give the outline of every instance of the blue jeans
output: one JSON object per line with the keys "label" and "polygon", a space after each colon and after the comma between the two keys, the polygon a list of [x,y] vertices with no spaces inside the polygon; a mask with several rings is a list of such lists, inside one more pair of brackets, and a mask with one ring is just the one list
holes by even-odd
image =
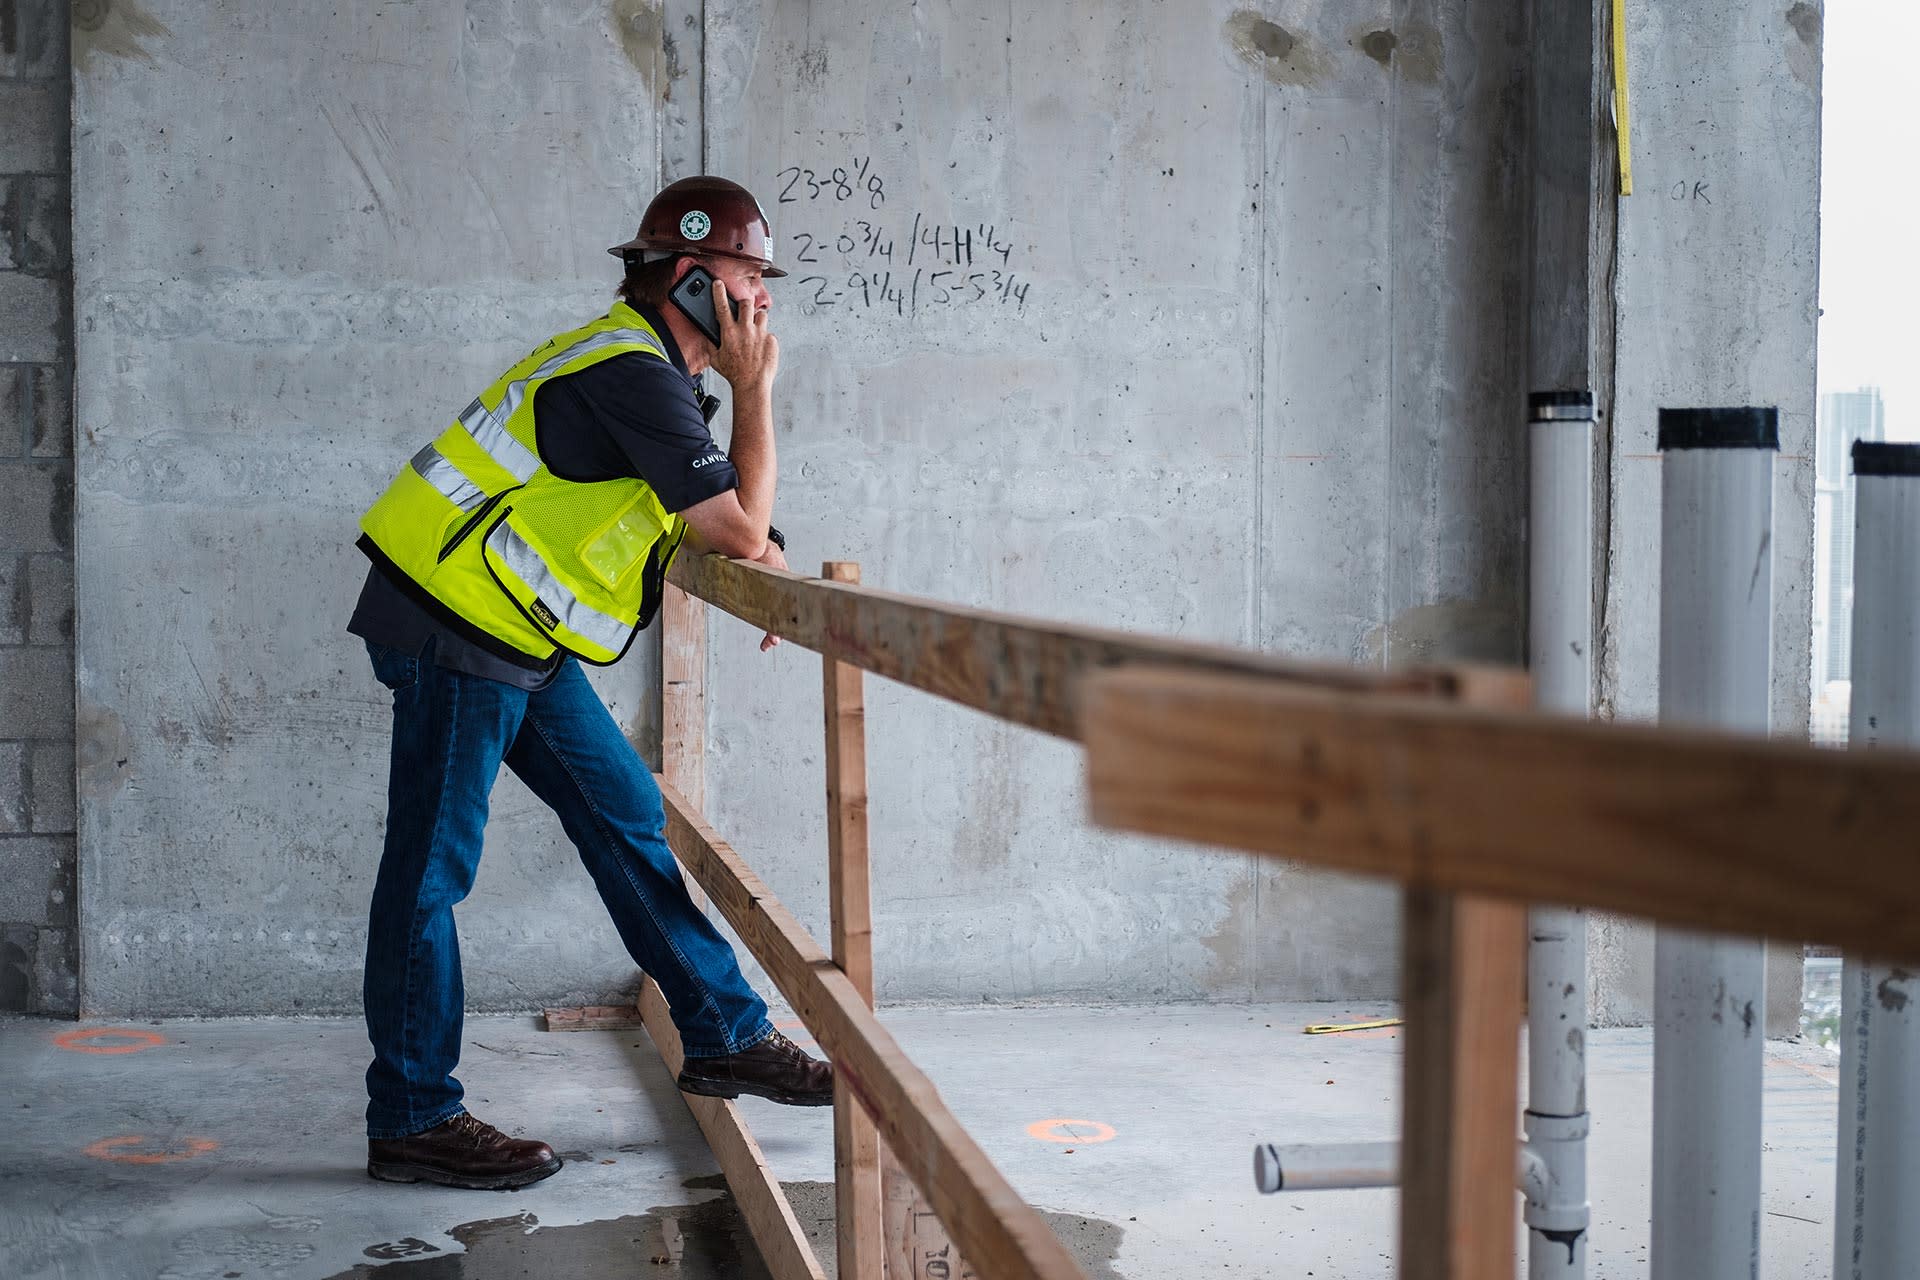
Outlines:
{"label": "blue jeans", "polygon": [[369,1137],[396,1138],[429,1129],[462,1112],[463,1087],[453,1076],[462,1041],[464,990],[452,907],[469,894],[479,863],[490,792],[502,761],[555,812],[578,851],[629,953],[665,994],[688,1057],[719,1056],[750,1047],[771,1033],[764,1003],[744,980],[731,947],[690,897],[664,837],[664,810],[658,787],[577,665],[569,659],[545,688],[533,691],[436,666],[429,650],[419,657],[369,642],[375,676],[394,693],[394,726],[385,846],[371,902],[363,1002],[375,1059],[367,1072]]}

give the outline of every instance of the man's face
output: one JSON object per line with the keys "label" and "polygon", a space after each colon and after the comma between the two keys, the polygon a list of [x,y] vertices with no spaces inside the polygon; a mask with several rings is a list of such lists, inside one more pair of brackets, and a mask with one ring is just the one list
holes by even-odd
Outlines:
{"label": "man's face", "polygon": [[718,279],[725,283],[729,298],[751,304],[754,311],[770,310],[771,296],[762,278],[762,269],[753,263],[727,258],[702,259],[702,264]]}

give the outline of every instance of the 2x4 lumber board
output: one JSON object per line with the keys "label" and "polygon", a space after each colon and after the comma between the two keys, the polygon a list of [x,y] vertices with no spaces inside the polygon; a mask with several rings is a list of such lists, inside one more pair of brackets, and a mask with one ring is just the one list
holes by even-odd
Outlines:
{"label": "2x4 lumber board", "polygon": [[1006,720],[1069,739],[1078,739],[1077,694],[1081,677],[1097,669],[1134,664],[1248,674],[1300,685],[1364,693],[1455,694],[1462,674],[1452,669],[1385,673],[1338,665],[1289,662],[1252,652],[1089,628],[1053,624],[880,591],[855,584],[808,579],[752,563],[708,555],[675,559],[671,581],[738,619],[816,652]]}
{"label": "2x4 lumber board", "polygon": [[1246,679],[1175,672],[1123,671],[1090,680],[1084,710],[1092,819],[1100,825],[1221,845],[1444,889],[1514,900],[1593,907],[1711,931],[1821,941],[1892,962],[1920,961],[1920,882],[1910,874],[1920,815],[1920,752],[1840,752],[1792,743],[1407,699],[1355,697]]}
{"label": "2x4 lumber board", "polygon": [[[828,657],[822,659],[832,956],[869,1008],[874,1004],[863,678],[859,670]],[[834,1099],[837,1265],[840,1280],[881,1280],[884,1274],[882,1185],[878,1133],[844,1078],[836,1077]],[[856,563],[835,561],[823,564],[822,579],[857,583],[860,569]]]}
{"label": "2x4 lumber board", "polygon": [[707,644],[707,611],[704,603],[670,584],[664,588],[661,607],[662,773],[697,805],[705,804],[704,761],[706,726],[705,675]]}
{"label": "2x4 lumber board", "polygon": [[[863,678],[860,669],[823,656],[823,693],[832,946],[834,960],[871,1006],[873,990],[865,719]],[[823,579],[845,582],[858,582],[858,564],[828,561],[823,568]]]}
{"label": "2x4 lumber board", "polygon": [[1413,886],[1403,896],[1402,977],[1406,1046],[1403,1062],[1399,1274],[1403,1280],[1464,1280],[1513,1275],[1518,1202],[1513,1177],[1518,1125],[1518,1040],[1524,990],[1525,908],[1518,904],[1460,896]]}
{"label": "2x4 lumber board", "polygon": [[[682,1097],[707,1140],[773,1280],[827,1280],[775,1175],[733,1101],[682,1093]],[[663,994],[651,978],[644,979],[638,1003],[646,1028],[670,1074],[677,1077],[684,1060],[682,1045]]]}
{"label": "2x4 lumber board", "polygon": [[949,1111],[934,1086],[897,1045],[849,979],[746,864],[670,784],[662,783],[668,814],[667,838],[683,864],[693,873],[835,1063],[836,1079],[844,1079],[963,1253],[979,1273],[1000,1280],[1086,1280],[1085,1274],[1038,1213],[1022,1200]]}
{"label": "2x4 lumber board", "polygon": [[[1513,1275],[1518,1195],[1509,1179],[1519,1125],[1519,1028],[1523,1016],[1527,910],[1521,904],[1445,893],[1415,882],[1402,895],[1402,980],[1407,1049],[1402,1058],[1403,1164],[1399,1210],[1399,1273],[1406,1280],[1460,1280]],[[1484,709],[1525,709],[1533,702],[1530,683],[1511,682],[1468,689],[1466,703]]]}
{"label": "2x4 lumber board", "polygon": [[883,1183],[886,1200],[885,1231],[885,1280],[980,1280],[980,1273],[970,1266],[953,1245],[941,1223],[903,1168],[883,1145]]}
{"label": "2x4 lumber board", "polygon": [[543,1010],[546,1032],[556,1032],[634,1028],[642,1025],[642,1020],[637,1009],[623,1006],[588,1006],[565,1008],[551,1008]]}

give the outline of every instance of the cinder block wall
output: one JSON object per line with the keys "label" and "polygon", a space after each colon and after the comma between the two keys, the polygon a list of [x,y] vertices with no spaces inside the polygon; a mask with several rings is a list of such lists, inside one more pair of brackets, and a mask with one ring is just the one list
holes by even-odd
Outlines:
{"label": "cinder block wall", "polygon": [[66,0],[0,0],[0,273],[0,1010],[71,1014],[77,1009],[74,762],[72,385],[68,11]]}

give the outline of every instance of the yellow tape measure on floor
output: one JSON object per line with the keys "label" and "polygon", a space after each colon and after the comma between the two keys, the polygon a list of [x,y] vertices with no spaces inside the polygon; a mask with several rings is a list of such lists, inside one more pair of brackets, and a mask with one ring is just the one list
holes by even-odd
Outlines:
{"label": "yellow tape measure on floor", "polygon": [[1310,1035],[1320,1035],[1385,1028],[1403,1025],[1403,1020],[1399,1018],[1382,1019],[1343,1024],[1310,1024],[1303,1028],[1304,1033]]}

